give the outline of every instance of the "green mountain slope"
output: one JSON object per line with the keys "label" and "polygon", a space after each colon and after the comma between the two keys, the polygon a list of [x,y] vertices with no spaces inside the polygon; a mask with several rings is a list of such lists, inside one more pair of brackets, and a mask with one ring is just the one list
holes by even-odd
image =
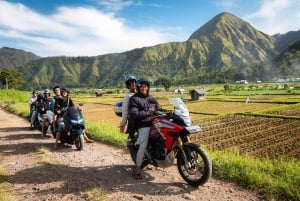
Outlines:
{"label": "green mountain slope", "polygon": [[14,49],[15,48],[2,47],[4,48],[0,48],[0,69],[5,68],[13,67],[17,67],[25,64],[29,61],[39,59],[37,58],[41,58],[30,52],[26,52],[22,50]]}
{"label": "green mountain slope", "polygon": [[298,41],[294,43],[287,48],[277,57],[273,60],[273,65],[277,67],[274,71],[274,77],[278,75],[282,75],[278,78],[286,79],[291,78],[300,78],[300,40],[298,40]]}

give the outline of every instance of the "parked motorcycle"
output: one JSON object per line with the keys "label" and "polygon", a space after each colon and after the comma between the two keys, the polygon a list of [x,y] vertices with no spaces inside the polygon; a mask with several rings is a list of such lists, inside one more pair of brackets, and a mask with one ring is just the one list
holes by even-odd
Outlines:
{"label": "parked motorcycle", "polygon": [[[197,186],[205,184],[211,176],[212,172],[212,164],[208,155],[200,145],[191,142],[189,135],[197,133],[202,130],[200,126],[191,126],[191,119],[187,108],[181,98],[171,98],[170,101],[174,106],[174,111],[164,111],[164,115],[158,115],[153,118],[150,132],[148,145],[144,157],[143,162],[141,167],[144,168],[148,165],[151,164],[158,167],[166,168],[174,164],[175,159],[177,159],[177,167],[180,174],[187,183],[193,186]],[[136,163],[136,157],[138,149],[138,145],[136,145],[137,134],[133,140],[127,142],[127,146],[130,152],[132,160]]]}
{"label": "parked motorcycle", "polygon": [[[76,106],[72,106],[67,109],[66,110],[63,116],[65,126],[65,130],[61,132],[61,135],[60,140],[62,144],[66,143],[71,145],[75,144],[77,150],[82,150],[84,146],[84,133],[85,125],[82,113],[80,108]],[[56,132],[54,132],[52,137],[56,138]]]}

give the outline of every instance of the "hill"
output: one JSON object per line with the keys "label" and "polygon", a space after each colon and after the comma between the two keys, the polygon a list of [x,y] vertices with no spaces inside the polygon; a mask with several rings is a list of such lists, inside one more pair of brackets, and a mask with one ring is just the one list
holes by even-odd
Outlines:
{"label": "hill", "polygon": [[273,60],[273,65],[277,67],[274,72],[274,76],[278,75],[282,76],[277,78],[288,79],[293,79],[290,81],[296,81],[295,79],[300,77],[300,40],[298,40],[298,41],[292,44],[283,51],[282,51],[280,55]]}
{"label": "hill", "polygon": [[0,69],[4,68],[13,67],[17,67],[21,66],[25,64],[29,61],[35,60],[40,58],[40,57],[30,52],[27,52],[22,50],[6,47],[2,47],[4,48],[0,48]]}
{"label": "hill", "polygon": [[[232,83],[236,80],[246,79],[252,81],[258,79],[265,81],[281,76],[282,70],[277,70],[277,66],[271,65],[273,59],[277,57],[280,53],[278,47],[285,49],[289,46],[282,41],[294,41],[297,37],[300,41],[300,35],[291,34],[276,36],[270,36],[257,30],[248,23],[244,21],[232,14],[224,12],[216,16],[197,30],[184,42],[173,42],[160,44],[150,47],[138,48],[127,52],[88,57],[50,57],[33,60],[18,68],[24,75],[26,82],[25,89],[52,87],[54,84],[67,85],[70,87],[92,87],[97,88],[123,86],[123,79],[125,74],[129,73],[134,74],[139,78],[146,78],[153,82],[159,78],[168,78],[175,84]],[[286,76],[292,76],[291,72],[287,72]]]}

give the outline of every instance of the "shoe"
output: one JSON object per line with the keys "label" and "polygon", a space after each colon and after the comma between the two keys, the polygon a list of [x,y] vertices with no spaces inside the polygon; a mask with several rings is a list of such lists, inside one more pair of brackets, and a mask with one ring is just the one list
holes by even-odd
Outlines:
{"label": "shoe", "polygon": [[93,143],[95,141],[91,140],[87,140],[84,142],[89,143]]}
{"label": "shoe", "polygon": [[135,179],[143,179],[142,172],[140,168],[136,168],[134,171],[133,176]]}
{"label": "shoe", "polygon": [[143,179],[143,177],[141,173],[136,173],[136,171],[133,175],[134,178],[137,179]]}

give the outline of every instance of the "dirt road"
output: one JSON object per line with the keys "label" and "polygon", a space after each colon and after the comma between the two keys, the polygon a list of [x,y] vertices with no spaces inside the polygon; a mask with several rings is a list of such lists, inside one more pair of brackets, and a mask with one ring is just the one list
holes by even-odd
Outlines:
{"label": "dirt road", "polygon": [[29,129],[29,123],[24,119],[4,111],[0,109],[0,139],[1,162],[10,183],[9,193],[17,200],[43,201],[72,200],[96,200],[87,194],[94,188],[101,189],[106,193],[106,200],[111,201],[131,201],[135,200],[154,201],[179,201],[183,200],[228,201],[254,201],[263,200],[259,195],[239,188],[233,184],[220,181],[212,178],[208,183],[203,186],[196,188],[190,186],[185,183],[177,171],[175,166],[167,169],[159,169],[152,167],[146,169],[145,174],[146,178],[141,180],[136,180],[131,176],[133,164],[127,151],[96,142],[91,144],[85,144],[84,150],[78,152],[73,145],[73,148],[61,147],[55,151],[53,147],[54,139],[51,137],[42,137],[39,131],[33,131]]}

